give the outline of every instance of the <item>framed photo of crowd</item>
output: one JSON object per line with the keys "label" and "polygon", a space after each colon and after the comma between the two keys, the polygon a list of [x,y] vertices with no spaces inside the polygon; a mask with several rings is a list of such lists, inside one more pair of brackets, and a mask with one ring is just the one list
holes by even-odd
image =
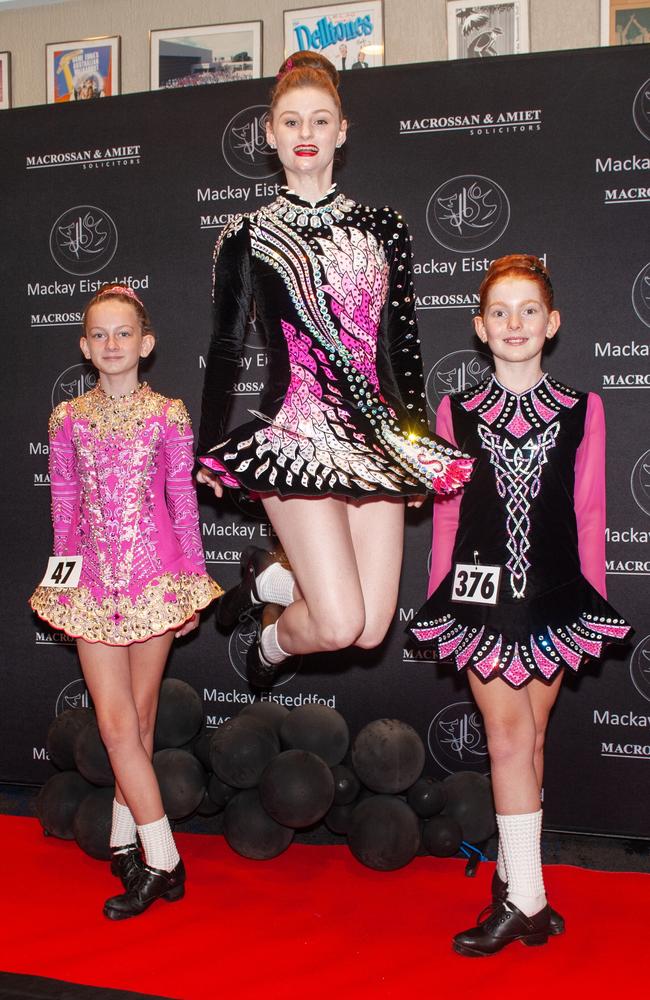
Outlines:
{"label": "framed photo of crowd", "polygon": [[258,78],[262,76],[262,20],[156,30],[150,31],[150,89],[169,89]]}
{"label": "framed photo of crowd", "polygon": [[46,71],[47,103],[62,103],[81,100],[89,100],[112,96],[120,93],[120,36],[104,36],[73,41],[46,44]]}
{"label": "framed photo of crowd", "polygon": [[369,0],[369,2],[353,2],[284,11],[284,50],[285,58],[294,52],[309,49],[320,52],[332,62],[339,72],[351,69],[365,69],[384,65],[385,50],[382,0]]}
{"label": "framed photo of crowd", "polygon": [[11,107],[11,52],[4,51],[0,53],[0,109],[6,109]]}
{"label": "framed photo of crowd", "polygon": [[650,42],[650,0],[605,0],[601,0],[601,45],[608,45],[619,46],[641,44]]}
{"label": "framed photo of crowd", "polygon": [[472,6],[464,0],[447,0],[447,13],[448,58],[480,58],[529,52],[530,48],[528,0],[512,0],[505,2],[486,0]]}

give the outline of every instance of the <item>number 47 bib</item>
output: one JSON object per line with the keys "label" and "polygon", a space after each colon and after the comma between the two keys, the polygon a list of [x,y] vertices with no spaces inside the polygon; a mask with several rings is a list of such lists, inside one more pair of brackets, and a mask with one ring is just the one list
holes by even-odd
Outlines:
{"label": "number 47 bib", "polygon": [[40,586],[52,587],[62,589],[76,588],[79,583],[82,568],[83,556],[53,556],[49,558],[47,568]]}
{"label": "number 47 bib", "polygon": [[496,605],[498,601],[499,587],[502,568],[496,565],[464,564],[456,563],[451,592],[451,600],[455,602],[488,605]]}

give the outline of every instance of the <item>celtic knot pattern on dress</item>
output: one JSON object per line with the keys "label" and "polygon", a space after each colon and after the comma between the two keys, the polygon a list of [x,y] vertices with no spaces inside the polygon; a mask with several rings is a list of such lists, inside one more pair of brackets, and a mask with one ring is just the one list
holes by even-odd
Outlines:
{"label": "celtic knot pattern on dress", "polygon": [[531,565],[528,559],[531,501],[539,494],[542,470],[548,459],[548,453],[555,445],[560,426],[557,420],[538,435],[532,436],[526,443],[514,444],[505,438],[501,438],[490,429],[479,423],[478,430],[482,445],[490,454],[490,462],[495,470],[497,490],[500,497],[506,501],[506,522],[508,559],[505,567],[509,571],[511,588],[514,598],[524,598],[527,584],[527,571]]}

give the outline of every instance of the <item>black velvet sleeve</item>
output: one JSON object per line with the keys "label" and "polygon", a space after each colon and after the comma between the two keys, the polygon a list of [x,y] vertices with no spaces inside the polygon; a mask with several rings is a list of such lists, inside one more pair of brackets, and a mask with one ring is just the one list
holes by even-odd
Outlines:
{"label": "black velvet sleeve", "polygon": [[389,285],[386,302],[383,310],[378,351],[378,361],[382,390],[390,402],[397,399],[400,409],[405,409],[408,421],[416,425],[416,429],[423,432],[429,432],[427,417],[420,343],[418,334],[412,273],[412,252],[411,239],[406,224],[398,213],[390,212],[385,241],[385,250],[389,266]]}
{"label": "black velvet sleeve", "polygon": [[227,225],[216,245],[213,284],[213,331],[207,355],[197,453],[198,457],[205,454],[223,438],[233,387],[238,372],[252,301],[249,229],[247,219],[240,216]]}

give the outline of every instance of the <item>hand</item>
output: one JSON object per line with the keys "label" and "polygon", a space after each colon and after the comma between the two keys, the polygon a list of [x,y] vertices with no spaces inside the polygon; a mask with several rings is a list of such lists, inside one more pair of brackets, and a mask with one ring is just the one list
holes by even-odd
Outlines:
{"label": "hand", "polygon": [[198,612],[182,626],[182,628],[175,634],[175,638],[183,637],[192,631],[198,628],[200,620]]}
{"label": "hand", "polygon": [[196,475],[197,482],[208,486],[213,489],[215,496],[219,498],[223,496],[224,489],[221,482],[216,474],[205,468],[201,468]]}
{"label": "hand", "polygon": [[427,498],[425,494],[421,496],[415,496],[408,498],[406,503],[407,507],[416,508],[420,508],[425,502]]}

